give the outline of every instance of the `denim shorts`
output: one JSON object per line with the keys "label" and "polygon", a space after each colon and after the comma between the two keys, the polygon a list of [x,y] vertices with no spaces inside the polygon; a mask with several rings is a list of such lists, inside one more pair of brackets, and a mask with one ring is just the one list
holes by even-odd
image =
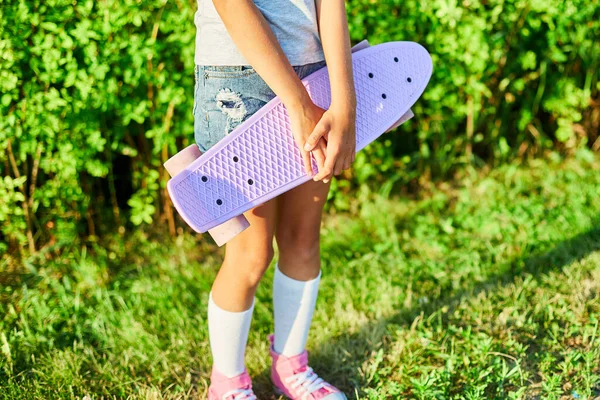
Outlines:
{"label": "denim shorts", "polygon": [[[250,117],[268,102],[276,96],[275,94],[251,66],[219,66],[195,65],[195,87],[193,112],[195,141],[202,152],[206,151],[227,135],[241,123]],[[319,62],[293,67],[297,75],[302,79],[326,65],[324,60]]]}

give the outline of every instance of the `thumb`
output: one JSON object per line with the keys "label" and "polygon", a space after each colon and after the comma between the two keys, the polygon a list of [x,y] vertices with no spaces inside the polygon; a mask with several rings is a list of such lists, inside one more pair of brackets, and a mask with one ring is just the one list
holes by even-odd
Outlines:
{"label": "thumb", "polygon": [[317,124],[307,139],[304,146],[304,151],[310,151],[314,149],[319,141],[329,130],[329,125],[327,121],[323,118],[317,123]]}

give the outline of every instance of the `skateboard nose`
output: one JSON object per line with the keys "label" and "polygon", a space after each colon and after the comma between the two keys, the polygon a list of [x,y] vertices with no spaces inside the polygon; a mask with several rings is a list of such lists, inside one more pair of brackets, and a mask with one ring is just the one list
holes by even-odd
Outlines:
{"label": "skateboard nose", "polygon": [[[412,41],[408,47],[409,51],[407,52],[412,60],[417,60],[410,63],[409,73],[405,78],[406,82],[410,84],[418,81],[421,82],[428,82],[431,76],[433,69],[433,63],[429,52],[421,45]],[[394,62],[398,62],[395,57]]]}

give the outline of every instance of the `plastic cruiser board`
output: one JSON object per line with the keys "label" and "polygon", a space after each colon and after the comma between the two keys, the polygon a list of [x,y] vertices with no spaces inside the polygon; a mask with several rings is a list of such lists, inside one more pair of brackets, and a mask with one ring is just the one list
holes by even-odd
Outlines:
{"label": "plastic cruiser board", "polygon": [[[249,226],[243,213],[311,179],[306,175],[301,155],[293,137],[287,112],[279,98],[275,97],[204,154],[200,153],[196,145],[189,146],[164,164],[172,177],[168,184],[168,190],[175,207],[183,219],[196,231],[201,233],[208,231],[220,246]],[[424,91],[432,73],[432,62],[428,53],[421,45],[411,42],[389,42],[369,47],[366,41],[353,48],[352,60],[357,102],[356,127],[357,151],[363,148],[385,132],[397,126],[412,116],[410,109]],[[328,110],[331,98],[327,66],[302,80],[314,104]],[[313,170],[318,170],[313,159]]]}

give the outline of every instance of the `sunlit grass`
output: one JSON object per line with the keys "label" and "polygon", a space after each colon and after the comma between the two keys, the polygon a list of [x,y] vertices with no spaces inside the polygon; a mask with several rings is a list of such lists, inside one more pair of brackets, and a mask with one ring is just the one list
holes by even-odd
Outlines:
{"label": "sunlit grass", "polygon": [[[312,365],[320,374],[346,391],[351,398],[488,399],[594,399],[600,393],[600,164],[588,159],[535,161],[526,167],[507,166],[484,176],[465,176],[456,182],[440,185],[421,199],[383,198],[359,191],[354,215],[329,215],[323,229],[323,279],[309,344]],[[5,398],[114,398],[149,399],[202,398],[208,385],[210,358],[205,317],[208,292],[223,251],[187,236],[164,241],[148,240],[141,230],[130,237],[114,239],[102,246],[77,247],[75,251],[52,261],[28,263],[0,292],[0,394]],[[267,335],[272,331],[271,284],[270,270],[259,290],[246,360],[260,399],[273,398],[268,377]]]}

